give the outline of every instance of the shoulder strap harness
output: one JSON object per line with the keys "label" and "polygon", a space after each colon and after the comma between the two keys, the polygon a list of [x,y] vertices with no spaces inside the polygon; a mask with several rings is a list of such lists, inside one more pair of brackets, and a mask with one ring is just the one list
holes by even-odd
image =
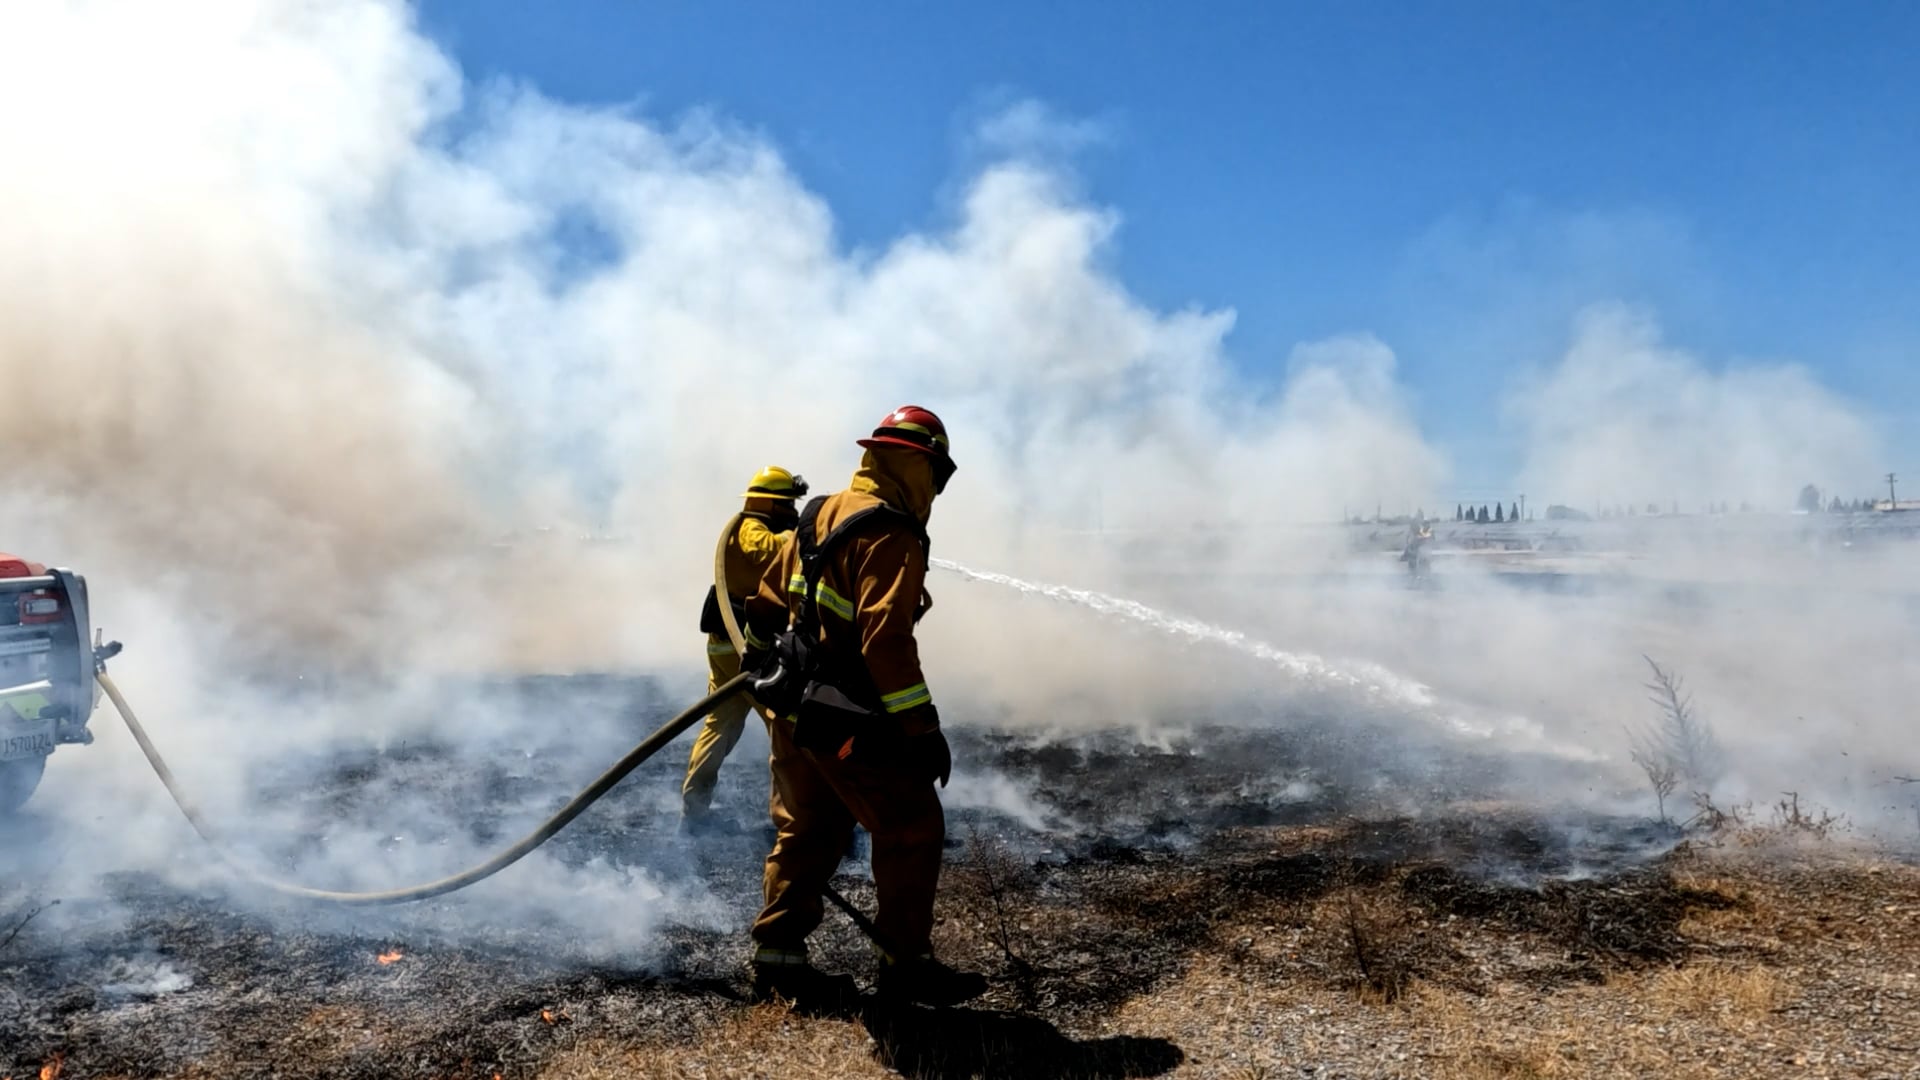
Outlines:
{"label": "shoulder strap harness", "polygon": [[[806,641],[818,640],[820,629],[817,593],[828,559],[837,548],[861,527],[872,522],[889,518],[911,530],[930,557],[930,540],[923,526],[913,517],[882,503],[855,512],[842,521],[823,538],[817,538],[817,518],[826,496],[813,498],[802,510],[795,533],[799,553],[804,589],[791,617],[790,628],[803,632]],[[923,612],[931,604],[924,599],[918,610]]]}

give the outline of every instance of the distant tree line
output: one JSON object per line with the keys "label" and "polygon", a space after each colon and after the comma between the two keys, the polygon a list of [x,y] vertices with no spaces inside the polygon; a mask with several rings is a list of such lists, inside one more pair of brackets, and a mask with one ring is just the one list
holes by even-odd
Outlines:
{"label": "distant tree line", "polygon": [[1830,513],[1860,513],[1873,511],[1881,502],[1877,498],[1869,499],[1846,500],[1836,495],[1829,500],[1824,498],[1820,489],[1811,483],[1803,487],[1796,502],[1796,510],[1807,513],[1816,513],[1824,511]]}
{"label": "distant tree line", "polygon": [[1517,501],[1509,509],[1497,503],[1492,504],[1490,515],[1489,507],[1484,504],[1476,508],[1457,503],[1455,521],[1465,523],[1496,523],[1517,522],[1522,519]]}
{"label": "distant tree line", "polygon": [[[1557,504],[1546,507],[1546,520],[1603,520],[1667,514],[1678,517],[1681,513],[1680,501],[1674,499],[1664,509],[1658,502],[1648,502],[1642,507],[1637,504],[1598,505],[1590,515],[1583,511]],[[1795,505],[1797,511],[1809,513],[1862,513],[1874,511],[1883,501],[1876,499],[1845,500],[1836,495],[1829,500],[1817,486],[1809,484],[1802,489]],[[1470,524],[1500,524],[1522,521],[1522,516],[1517,501],[1506,505],[1495,503],[1478,505],[1456,504],[1454,522]],[[1707,515],[1755,512],[1755,508],[1750,502],[1717,501],[1705,504],[1701,511]],[[1426,520],[1423,509],[1413,520]]]}

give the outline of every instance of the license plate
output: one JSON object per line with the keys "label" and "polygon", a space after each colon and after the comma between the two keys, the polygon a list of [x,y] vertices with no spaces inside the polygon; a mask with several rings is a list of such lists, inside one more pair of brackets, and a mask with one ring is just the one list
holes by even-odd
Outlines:
{"label": "license plate", "polygon": [[47,755],[53,752],[55,744],[52,724],[36,724],[30,728],[22,727],[0,728],[0,762]]}

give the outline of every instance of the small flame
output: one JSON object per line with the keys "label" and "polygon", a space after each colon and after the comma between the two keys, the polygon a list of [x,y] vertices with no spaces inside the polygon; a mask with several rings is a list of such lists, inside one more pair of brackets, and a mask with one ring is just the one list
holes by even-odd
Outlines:
{"label": "small flame", "polygon": [[557,1023],[557,1018],[553,1011],[549,1009],[541,1009],[541,1017],[543,1021],[551,1025]]}
{"label": "small flame", "polygon": [[392,964],[400,960],[404,955],[402,950],[396,948],[379,953],[376,959],[383,966]]}
{"label": "small flame", "polygon": [[59,1080],[64,1071],[64,1053],[56,1052],[41,1068],[39,1074],[40,1080]]}

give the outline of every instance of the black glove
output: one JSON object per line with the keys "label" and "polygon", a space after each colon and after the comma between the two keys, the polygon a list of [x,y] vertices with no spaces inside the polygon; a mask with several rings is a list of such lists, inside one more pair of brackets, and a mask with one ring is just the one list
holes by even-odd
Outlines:
{"label": "black glove", "polygon": [[741,657],[739,670],[761,676],[770,673],[772,654],[771,648],[758,648],[748,645]]}
{"label": "black glove", "polygon": [[758,663],[743,663],[743,671],[750,675],[750,684],[755,691],[763,691],[778,685],[784,679],[784,672],[771,663],[763,655]]}
{"label": "black glove", "polygon": [[909,772],[918,777],[936,781],[944,788],[949,781],[952,763],[950,747],[942,732],[936,729],[924,734],[904,736],[900,749],[902,761]]}

